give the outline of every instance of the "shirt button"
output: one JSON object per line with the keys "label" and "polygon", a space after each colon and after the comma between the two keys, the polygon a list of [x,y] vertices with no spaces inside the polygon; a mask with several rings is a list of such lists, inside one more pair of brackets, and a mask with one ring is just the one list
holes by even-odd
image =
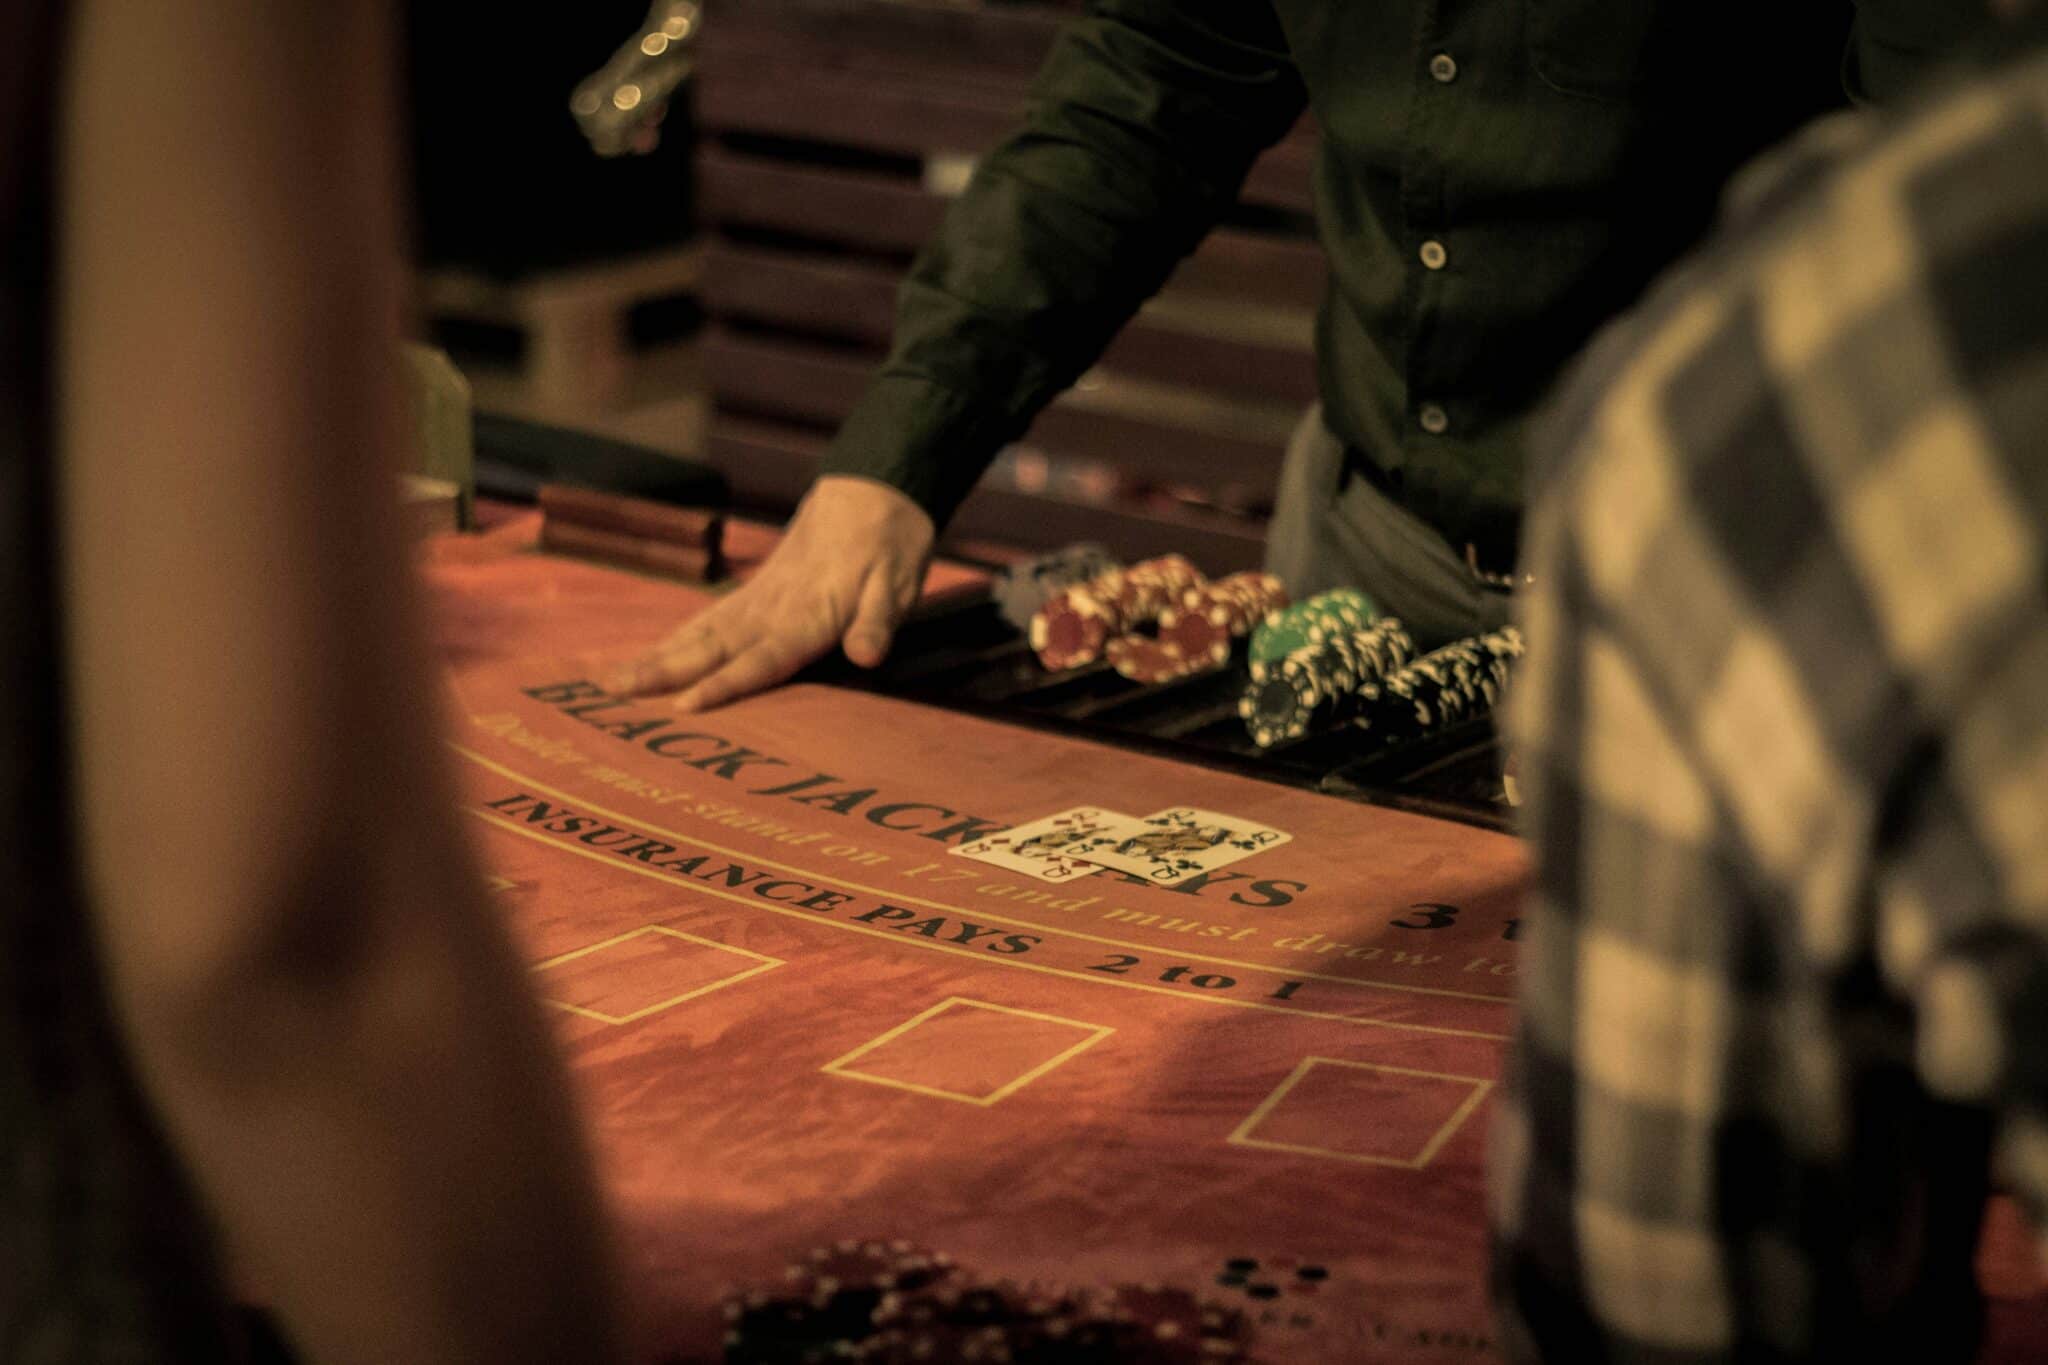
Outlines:
{"label": "shirt button", "polygon": [[1458,73],[1458,64],[1449,54],[1439,53],[1430,58],[1429,71],[1432,77],[1439,83],[1447,84],[1455,80]]}
{"label": "shirt button", "polygon": [[1444,407],[1434,403],[1423,404],[1416,416],[1420,426],[1427,434],[1440,435],[1447,431],[1449,424],[1449,419]]}
{"label": "shirt button", "polygon": [[1447,251],[1441,242],[1433,238],[1422,243],[1419,250],[1419,256],[1422,263],[1428,270],[1435,271],[1443,269],[1447,262]]}

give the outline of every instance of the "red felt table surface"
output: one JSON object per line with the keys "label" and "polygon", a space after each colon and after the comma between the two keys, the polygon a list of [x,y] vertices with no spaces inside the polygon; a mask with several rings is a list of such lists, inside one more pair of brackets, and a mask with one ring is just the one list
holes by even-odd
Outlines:
{"label": "red felt table surface", "polygon": [[[718,1358],[726,1294],[781,1285],[787,1267],[826,1242],[905,1239],[948,1252],[968,1271],[1043,1286],[1167,1283],[1241,1310],[1257,1360],[1429,1362],[1494,1359],[1485,1294],[1483,1151],[1511,1015],[1524,850],[1509,837],[856,693],[792,686],[701,717],[603,696],[589,679],[713,599],[704,591],[534,553],[515,523],[483,537],[445,537],[422,557],[448,682],[448,741],[492,886],[558,1025],[623,1238],[648,1360]],[[1106,873],[1054,885],[951,853],[971,834],[1087,804],[1136,815],[1185,804],[1249,819],[1291,835],[1190,887],[1150,887]],[[2036,1359],[2048,1315],[2017,1224],[2001,1212],[1984,1259],[1996,1358]]]}

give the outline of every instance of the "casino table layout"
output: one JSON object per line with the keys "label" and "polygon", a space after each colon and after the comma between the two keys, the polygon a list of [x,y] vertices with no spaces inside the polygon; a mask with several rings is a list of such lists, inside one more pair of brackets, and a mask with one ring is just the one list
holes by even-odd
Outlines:
{"label": "casino table layout", "polygon": [[[1439,1362],[1496,1360],[1486,1298],[1483,1159],[1518,972],[1517,904],[1529,864],[1512,837],[863,693],[799,683],[702,716],[603,693],[601,668],[712,601],[710,592],[536,552],[526,520],[481,535],[439,537],[421,554],[448,688],[447,736],[490,883],[557,1027],[621,1235],[646,1361],[804,1359],[806,1346],[894,1313],[895,1335],[871,1340],[865,1359],[974,1359],[997,1301],[1047,1322],[1126,1316],[1114,1359]],[[954,852],[986,833],[1084,804],[1139,815],[1178,805],[1228,813],[1291,837],[1169,888],[1111,870],[1053,884]],[[2048,1359],[2048,1307],[2015,1216],[1999,1205],[1982,1261],[1995,1359]],[[1038,1359],[1087,1359],[1086,1340],[1063,1353],[1041,1331]],[[931,586],[972,584],[973,570],[941,565]]]}

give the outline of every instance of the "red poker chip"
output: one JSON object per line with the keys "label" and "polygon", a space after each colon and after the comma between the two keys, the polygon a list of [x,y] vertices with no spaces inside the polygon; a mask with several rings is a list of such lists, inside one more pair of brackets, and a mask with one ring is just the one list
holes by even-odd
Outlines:
{"label": "red poker chip", "polygon": [[1226,660],[1233,640],[1247,634],[1286,596],[1277,579],[1265,574],[1241,573],[1209,584],[1182,590],[1175,605],[1162,611],[1159,624],[1160,637],[1179,646],[1185,656],[1192,660],[1211,659],[1220,653]]}
{"label": "red poker chip", "polygon": [[1144,685],[1155,685],[1177,680],[1209,666],[1209,657],[1205,654],[1198,659],[1191,659],[1172,641],[1150,639],[1140,635],[1129,635],[1107,642],[1105,654],[1112,666],[1121,676]]}
{"label": "red poker chip", "polygon": [[1180,593],[1204,581],[1197,570],[1183,556],[1171,555],[1147,561],[1126,570],[1112,570],[1051,597],[1030,621],[1029,641],[1041,664],[1051,671],[1062,671],[1091,663],[1102,656],[1108,642],[1156,619]]}
{"label": "red poker chip", "polygon": [[1126,632],[1152,621],[1184,591],[1204,581],[1198,570],[1181,555],[1167,555],[1133,565],[1124,575],[1114,598],[1119,618],[1113,623],[1119,631]]}
{"label": "red poker chip", "polygon": [[1101,656],[1104,644],[1110,637],[1111,619],[1099,602],[1082,589],[1071,589],[1053,598],[1033,619],[1030,640],[1040,663],[1049,670],[1062,671],[1091,663]]}

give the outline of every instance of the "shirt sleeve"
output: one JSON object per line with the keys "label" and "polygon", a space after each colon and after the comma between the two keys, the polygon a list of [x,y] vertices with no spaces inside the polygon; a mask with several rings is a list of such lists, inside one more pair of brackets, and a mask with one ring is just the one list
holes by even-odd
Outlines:
{"label": "shirt sleeve", "polygon": [[1059,35],[1034,87],[1024,125],[983,161],[902,286],[892,350],[828,449],[821,472],[871,477],[905,491],[943,525],[997,452],[1085,369],[1232,202],[1255,156],[1286,133],[1306,105],[1305,94],[1271,6],[1241,0],[1100,0]]}

